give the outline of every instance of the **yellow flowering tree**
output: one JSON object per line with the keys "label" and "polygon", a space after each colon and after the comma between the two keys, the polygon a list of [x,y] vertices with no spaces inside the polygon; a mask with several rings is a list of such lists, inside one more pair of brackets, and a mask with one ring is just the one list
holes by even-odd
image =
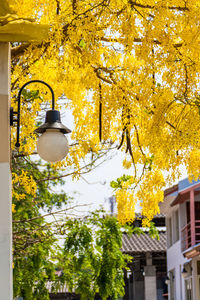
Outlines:
{"label": "yellow flowering tree", "polygon": [[[200,170],[199,156],[200,140],[200,102],[199,69],[200,65],[199,44],[200,39],[199,20],[200,0],[135,0],[47,0],[15,0],[13,7],[20,16],[35,18],[37,22],[50,25],[49,38],[40,43],[14,43],[12,49],[12,92],[15,99],[18,88],[29,79],[42,79],[52,85],[58,99],[66,98],[62,108],[70,109],[74,117],[75,125],[72,137],[77,143],[70,150],[70,154],[61,165],[80,167],[80,161],[90,152],[96,153],[113,145],[128,153],[123,166],[133,168],[132,177],[129,188],[123,186],[117,193],[119,216],[122,207],[133,206],[137,198],[141,201],[143,215],[149,220],[158,210],[158,203],[163,197],[161,191],[167,182],[171,182],[180,175],[180,165],[185,165],[190,176],[198,179]],[[35,139],[30,134],[36,126],[35,121],[37,113],[41,108],[42,102],[48,102],[46,90],[40,87],[42,96],[37,103],[22,101],[23,108],[22,115],[22,138],[28,143],[22,143],[20,151],[31,153],[35,145]],[[128,208],[120,221],[129,219]],[[58,101],[56,105],[60,107],[62,102]],[[164,180],[163,171],[168,174]],[[38,89],[37,85],[32,87]]]}

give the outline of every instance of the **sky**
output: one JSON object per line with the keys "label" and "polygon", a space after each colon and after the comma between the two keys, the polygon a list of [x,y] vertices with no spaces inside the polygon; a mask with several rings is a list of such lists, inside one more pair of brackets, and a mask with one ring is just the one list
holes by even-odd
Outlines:
{"label": "sky", "polygon": [[[96,209],[99,209],[102,204],[105,211],[110,211],[110,207],[108,198],[113,195],[113,190],[110,186],[110,182],[120,177],[124,174],[131,174],[131,170],[125,170],[122,165],[124,154],[120,151],[113,151],[113,158],[104,162],[103,164],[99,166],[94,170],[89,173],[84,175],[78,180],[72,180],[71,176],[65,178],[65,184],[63,189],[69,195],[74,197],[73,203],[80,205],[86,204],[88,206],[80,208],[80,210],[85,212],[92,211]],[[74,122],[73,117],[71,111],[67,111],[66,109],[62,111],[62,123],[72,130],[74,130]],[[68,134],[69,145],[72,142]]]}
{"label": "sky", "polygon": [[106,211],[109,211],[110,209],[108,198],[112,196],[114,190],[110,186],[110,182],[116,179],[121,176],[125,173],[127,173],[122,166],[122,160],[123,156],[119,153],[119,154],[115,155],[112,159],[105,162],[100,166],[94,170],[89,173],[82,176],[79,181],[73,180],[69,177],[66,178],[66,182],[64,188],[65,192],[72,195],[73,191],[79,192],[76,194],[74,194],[74,198],[75,203],[81,204],[87,204],[88,206],[82,209],[91,210],[89,211],[97,209],[102,205]]}
{"label": "sky", "polygon": [[[65,178],[65,184],[63,188],[66,193],[67,194],[74,197],[72,205],[78,204],[79,205],[88,205],[86,206],[81,206],[78,210],[86,214],[90,211],[97,209],[102,205],[105,211],[110,212],[110,206],[108,198],[112,196],[114,191],[110,186],[110,182],[120,177],[124,174],[132,175],[131,170],[125,170],[122,165],[124,154],[120,151],[115,151],[112,159],[105,161],[102,165],[98,167],[94,170],[89,173],[84,175],[78,180],[72,180],[71,176]],[[62,111],[62,123],[72,130],[74,130],[74,124],[73,117],[71,111],[67,111],[66,109]],[[186,170],[182,166],[181,169],[182,175],[179,180],[186,178],[187,176]],[[140,211],[139,204],[136,207],[136,211]],[[71,143],[70,136],[68,134],[69,143]],[[178,182],[174,182],[175,185]],[[79,212],[76,213],[79,214]]]}

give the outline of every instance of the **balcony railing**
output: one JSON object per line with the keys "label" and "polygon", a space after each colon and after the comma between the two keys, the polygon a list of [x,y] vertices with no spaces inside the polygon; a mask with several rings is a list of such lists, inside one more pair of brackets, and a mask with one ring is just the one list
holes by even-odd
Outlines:
{"label": "balcony railing", "polygon": [[[192,245],[191,228],[191,224],[190,222],[184,226],[181,230],[181,245],[182,251],[184,251],[192,246],[194,246]],[[194,245],[195,245],[199,243],[200,243],[200,220],[195,220],[195,228]]]}

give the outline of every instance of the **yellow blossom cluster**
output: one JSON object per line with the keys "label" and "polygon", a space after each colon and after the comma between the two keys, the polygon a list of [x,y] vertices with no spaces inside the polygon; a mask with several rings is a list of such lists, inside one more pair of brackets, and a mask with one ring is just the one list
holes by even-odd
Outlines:
{"label": "yellow blossom cluster", "polygon": [[[71,136],[75,143],[62,166],[74,166],[76,170],[80,170],[80,163],[90,151],[97,152],[109,143],[128,153],[130,157],[123,162],[124,167],[133,170],[134,182],[130,191],[125,188],[117,192],[118,209],[121,220],[130,219],[136,199],[141,203],[142,211],[147,220],[159,211],[158,204],[163,198],[164,186],[181,176],[180,165],[185,166],[191,178],[198,179],[200,170],[199,162],[200,136],[200,52],[199,45],[200,39],[199,16],[200,0],[168,0],[142,0],[138,1],[128,0],[75,0],[61,0],[57,1],[45,0],[13,0],[12,5],[18,15],[36,19],[38,23],[50,24],[49,37],[41,43],[31,43],[12,45],[12,100],[15,107],[18,88],[31,79],[42,79],[51,85],[56,95],[56,108],[60,108],[64,111],[70,109],[74,119],[74,129]],[[22,141],[20,151],[28,153],[34,151],[35,139],[32,133],[41,117],[41,108],[49,108],[51,98],[46,88],[36,84],[29,89],[40,90],[40,97],[33,102],[22,97]],[[99,132],[101,128],[102,145],[99,141]],[[165,182],[162,176],[167,173]]]}
{"label": "yellow blossom cluster", "polygon": [[154,216],[160,212],[159,207],[159,202],[163,201],[163,193],[162,189],[164,188],[165,184],[164,178],[162,173],[161,171],[157,169],[152,172],[149,172],[146,177],[141,186],[136,196],[139,201],[140,201],[142,208],[142,214],[146,219],[143,220],[143,223],[145,223],[152,219]]}
{"label": "yellow blossom cluster", "polygon": [[117,204],[118,214],[117,216],[119,221],[121,224],[125,224],[126,222],[130,222],[134,220],[135,216],[135,209],[136,199],[134,196],[133,192],[126,189],[118,189],[120,190],[116,191],[116,200]]}
{"label": "yellow blossom cluster", "polygon": [[15,213],[16,212],[15,208],[15,204],[12,204],[12,213]]}
{"label": "yellow blossom cluster", "polygon": [[32,177],[27,174],[28,173],[22,170],[20,175],[18,175],[15,173],[12,174],[12,178],[13,194],[13,198],[14,196],[17,201],[20,200],[22,200],[26,198],[26,194],[28,194],[33,197],[35,197],[37,188],[36,183]]}
{"label": "yellow blossom cluster", "polygon": [[117,206],[118,213],[117,214],[118,219],[121,224],[125,224],[126,222],[130,222],[134,220],[135,216],[135,206],[137,201],[134,192],[131,188],[131,187],[134,183],[134,177],[132,176],[125,177],[127,176],[123,175],[118,182],[114,183],[115,186],[112,186],[116,189],[115,195]]}
{"label": "yellow blossom cluster", "polygon": [[189,179],[192,181],[194,178],[194,180],[198,180],[199,179],[200,169],[200,149],[192,149],[185,157],[185,158],[188,168]]}

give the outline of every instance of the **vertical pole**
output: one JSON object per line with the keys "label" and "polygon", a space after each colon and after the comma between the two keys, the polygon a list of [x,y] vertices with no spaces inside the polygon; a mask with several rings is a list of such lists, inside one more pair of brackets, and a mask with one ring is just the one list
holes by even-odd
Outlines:
{"label": "vertical pole", "polygon": [[0,298],[3,300],[13,300],[12,287],[12,216],[11,209],[12,205],[11,196],[11,183],[10,160],[10,123],[9,119],[10,97],[10,47],[9,43],[0,43],[0,144],[1,142],[0,151],[0,294],[1,294]]}
{"label": "vertical pole", "polygon": [[146,255],[146,265],[144,268],[145,277],[144,275],[145,291],[145,300],[156,300],[157,298],[157,293],[156,276],[156,267],[152,265],[152,253],[147,252]]}
{"label": "vertical pole", "polygon": [[186,246],[183,250],[183,251],[189,248],[188,241],[188,233],[190,226],[190,224],[188,227],[188,223],[185,228],[186,234]]}
{"label": "vertical pole", "polygon": [[195,244],[195,210],[194,195],[194,190],[191,190],[190,193],[190,220],[191,236],[191,246],[194,246]]}
{"label": "vertical pole", "polygon": [[199,295],[199,279],[197,273],[197,260],[196,256],[193,260],[192,258],[191,265],[192,285],[192,296],[193,298],[191,299],[200,299],[198,293]]}

